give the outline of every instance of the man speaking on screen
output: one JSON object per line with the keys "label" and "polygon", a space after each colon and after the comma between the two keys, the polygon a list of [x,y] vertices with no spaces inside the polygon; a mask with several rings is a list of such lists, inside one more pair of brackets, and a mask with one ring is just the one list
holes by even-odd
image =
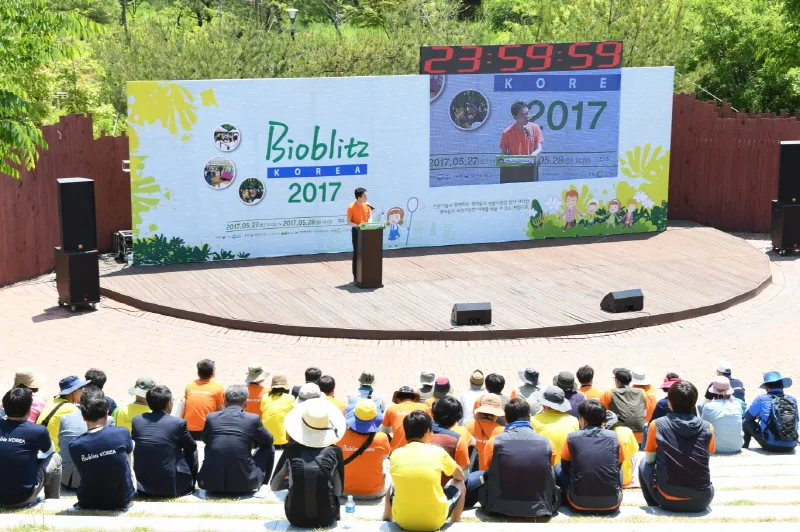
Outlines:
{"label": "man speaking on screen", "polygon": [[[525,102],[518,101],[511,105],[511,113],[515,122],[503,131],[500,141],[500,150],[503,155],[522,156],[529,156],[532,160],[542,152],[544,136],[541,129],[537,124],[529,122],[529,108]],[[538,159],[536,162],[530,161],[519,161],[523,164],[519,166],[500,166],[500,183],[525,182],[538,181]],[[505,164],[511,163],[514,159],[505,159]]]}
{"label": "man speaking on screen", "polygon": [[355,190],[355,196],[356,200],[349,205],[347,209],[347,223],[351,226],[353,250],[352,267],[354,282],[356,277],[356,263],[358,239],[358,228],[361,223],[372,221],[371,214],[373,208],[367,202],[367,193],[366,189],[360,187]]}

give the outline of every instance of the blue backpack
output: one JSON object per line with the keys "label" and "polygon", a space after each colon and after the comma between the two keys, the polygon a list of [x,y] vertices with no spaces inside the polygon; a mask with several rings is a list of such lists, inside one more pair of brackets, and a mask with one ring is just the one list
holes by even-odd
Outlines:
{"label": "blue backpack", "polygon": [[797,428],[798,420],[798,413],[796,404],[782,394],[775,394],[772,398],[770,407],[769,420],[767,426],[770,431],[778,441],[798,441],[798,436]]}

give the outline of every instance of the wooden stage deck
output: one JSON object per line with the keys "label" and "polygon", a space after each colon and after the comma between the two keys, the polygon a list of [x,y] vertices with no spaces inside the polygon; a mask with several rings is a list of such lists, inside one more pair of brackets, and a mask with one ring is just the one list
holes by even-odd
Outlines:
{"label": "wooden stage deck", "polygon": [[[101,276],[101,294],[144,310],[231,328],[292,335],[380,339],[442,339],[465,340],[553,336],[596,333],[661,324],[720,311],[755,295],[771,281],[768,257],[745,242],[718,230],[702,227],[672,227],[664,233],[654,234],[473,245],[386,251],[384,258],[384,289],[360,290],[351,283],[351,254],[333,254],[143,267],[124,267]],[[645,312],[609,314],[599,310],[600,299],[610,291],[639,287],[645,294]],[[492,302],[493,322],[490,326],[455,327],[449,320],[454,302]]]}

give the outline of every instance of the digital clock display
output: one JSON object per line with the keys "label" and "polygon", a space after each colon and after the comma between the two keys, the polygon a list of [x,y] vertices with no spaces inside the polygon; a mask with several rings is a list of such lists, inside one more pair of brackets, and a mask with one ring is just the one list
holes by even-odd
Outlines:
{"label": "digital clock display", "polygon": [[591,70],[621,68],[623,44],[620,40],[603,42],[590,42],[543,44],[523,44],[476,46],[437,46],[421,48],[420,67],[420,74],[452,74],[519,73],[530,72]]}

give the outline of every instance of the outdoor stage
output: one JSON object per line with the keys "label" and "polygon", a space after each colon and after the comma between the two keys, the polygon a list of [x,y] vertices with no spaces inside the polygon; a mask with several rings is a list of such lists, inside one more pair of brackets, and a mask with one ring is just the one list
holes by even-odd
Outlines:
{"label": "outdoor stage", "polygon": [[[332,254],[144,267],[124,267],[101,276],[102,295],[148,311],[220,326],[263,332],[308,336],[379,339],[440,339],[467,340],[574,335],[605,332],[666,323],[717,312],[752,297],[771,282],[768,257],[745,242],[718,230],[702,227],[671,227],[667,232],[603,237],[392,250],[384,252],[384,289],[360,290],[351,283],[351,254]],[[455,326],[449,321],[453,303],[486,301],[492,303],[493,323],[488,326]],[[644,312],[609,314],[600,310],[599,302],[608,292],[641,287],[645,297]]]}

